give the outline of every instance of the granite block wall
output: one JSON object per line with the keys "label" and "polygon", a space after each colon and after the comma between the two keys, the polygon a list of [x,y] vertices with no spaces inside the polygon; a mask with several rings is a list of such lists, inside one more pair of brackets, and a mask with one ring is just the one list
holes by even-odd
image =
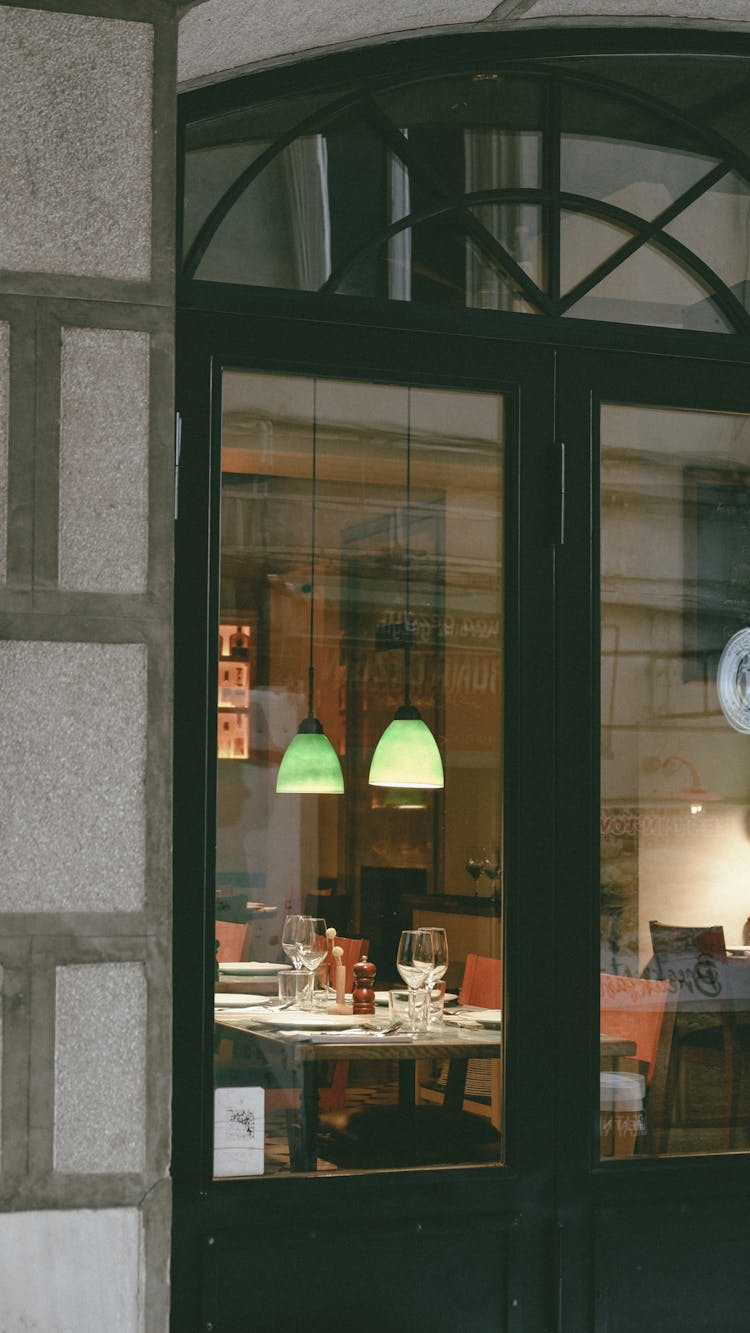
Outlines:
{"label": "granite block wall", "polygon": [[0,1325],[5,1333],[34,1328],[49,1333],[159,1333],[168,1327],[170,1082],[171,644],[173,487],[173,252],[176,5],[168,0],[21,0],[0,7],[0,355],[0,868]]}
{"label": "granite block wall", "polygon": [[750,10],[746,0],[388,0],[387,4],[373,5],[367,0],[329,0],[307,8],[301,23],[298,0],[181,0],[178,75],[180,86],[187,88],[234,76],[246,70],[364,44],[375,44],[428,34],[437,35],[462,32],[540,32],[550,28],[651,26],[704,28],[709,31],[750,32]]}

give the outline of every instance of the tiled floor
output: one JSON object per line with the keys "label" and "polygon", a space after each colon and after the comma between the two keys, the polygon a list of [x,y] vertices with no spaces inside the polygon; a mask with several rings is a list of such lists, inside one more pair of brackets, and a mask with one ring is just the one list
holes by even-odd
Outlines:
{"label": "tiled floor", "polygon": [[[357,1066],[350,1066],[350,1073],[347,1087],[345,1108],[341,1111],[322,1112],[320,1116],[321,1139],[325,1139],[326,1130],[337,1128],[345,1124],[351,1114],[367,1107],[384,1106],[396,1106],[398,1097],[397,1064],[379,1062],[373,1069],[365,1062],[357,1062]],[[266,1175],[289,1173],[289,1150],[286,1123],[286,1112],[282,1110],[267,1112],[265,1137],[266,1147]],[[339,1170],[337,1166],[319,1156],[317,1168],[319,1172]]]}
{"label": "tiled floor", "polygon": [[[345,1169],[367,1168],[374,1165],[393,1167],[406,1165],[401,1154],[404,1144],[398,1133],[391,1141],[391,1148],[386,1146],[372,1158],[373,1143],[365,1136],[361,1141],[361,1149],[352,1147],[346,1133],[358,1121],[387,1130],[397,1128],[395,1120],[377,1115],[380,1109],[397,1116],[398,1096],[398,1063],[378,1063],[357,1062],[350,1065],[345,1105],[341,1110],[321,1112],[319,1126],[319,1154],[316,1167],[319,1173],[334,1172],[343,1167],[326,1158],[326,1144],[346,1147]],[[465,1143],[465,1155],[459,1160],[474,1161],[499,1161],[500,1153],[499,1139],[494,1133],[486,1116],[460,1113],[458,1117],[444,1123],[450,1124],[445,1161],[457,1161],[455,1154]],[[290,1170],[286,1112],[274,1110],[266,1113],[266,1134],[265,1175],[287,1174]],[[427,1117],[427,1122],[420,1121],[420,1142],[423,1128],[427,1130],[426,1138],[433,1140],[431,1162],[443,1161],[440,1128],[443,1112],[442,1107],[429,1106],[418,1108],[418,1115]],[[478,1093],[485,1076],[484,1061],[477,1061]]]}

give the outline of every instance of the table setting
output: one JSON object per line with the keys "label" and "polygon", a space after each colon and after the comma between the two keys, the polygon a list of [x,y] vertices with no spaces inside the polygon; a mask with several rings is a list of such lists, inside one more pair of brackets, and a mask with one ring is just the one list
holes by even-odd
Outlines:
{"label": "table setting", "polygon": [[[321,918],[295,914],[285,918],[281,944],[289,963],[222,964],[223,971],[234,976],[276,976],[278,995],[216,994],[215,1003],[216,1018],[242,1026],[245,1031],[264,1031],[280,1039],[328,1044],[351,1043],[378,1046],[384,1043],[441,1043],[449,1032],[460,1038],[463,1033],[491,1033],[501,1027],[501,1010],[469,1005],[459,1006],[456,992],[446,993],[444,979],[450,961],[446,930],[428,926],[401,932],[396,963],[404,988],[374,989],[375,966],[364,957],[355,968],[355,989],[346,991],[340,949],[332,945],[337,933]],[[316,973],[325,977],[316,990]]]}

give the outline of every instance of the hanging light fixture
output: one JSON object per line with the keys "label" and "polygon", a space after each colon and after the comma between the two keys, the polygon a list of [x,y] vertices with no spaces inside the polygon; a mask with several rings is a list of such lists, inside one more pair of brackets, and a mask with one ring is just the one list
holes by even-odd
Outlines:
{"label": "hanging light fixture", "polygon": [[301,794],[341,794],[345,789],[340,761],[331,743],[325,735],[322,724],[314,714],[314,626],[316,518],[317,444],[317,380],[313,380],[311,516],[311,558],[308,685],[308,713],[299,726],[298,731],[285,751],[277,774],[276,793]]}
{"label": "hanging light fixture", "polygon": [[374,752],[369,773],[369,785],[402,788],[431,789],[444,788],[444,772],[440,753],[434,737],[410,698],[411,611],[410,606],[411,547],[410,539],[411,517],[411,389],[407,389],[405,567],[404,703],[397,709],[394,719],[382,734]]}

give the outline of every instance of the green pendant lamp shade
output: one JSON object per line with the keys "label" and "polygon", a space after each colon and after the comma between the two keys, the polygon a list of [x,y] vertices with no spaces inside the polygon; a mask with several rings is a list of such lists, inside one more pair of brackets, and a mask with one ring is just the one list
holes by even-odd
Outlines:
{"label": "green pendant lamp shade", "polygon": [[340,761],[331,743],[325,735],[321,724],[317,718],[309,716],[301,722],[297,733],[285,751],[277,774],[276,791],[280,793],[342,794],[345,789]]}
{"label": "green pendant lamp shade", "polygon": [[406,472],[406,495],[405,612],[404,662],[405,666],[405,687],[404,704],[398,708],[392,722],[386,727],[374,751],[369,774],[369,785],[398,788],[435,789],[444,787],[444,773],[442,761],[435,738],[410,699],[410,657],[412,628],[410,610],[410,560],[411,430],[411,389],[407,394]]}
{"label": "green pendant lamp shade", "polygon": [[345,789],[340,761],[332,744],[325,735],[321,722],[314,715],[314,667],[313,663],[315,576],[317,421],[317,381],[313,381],[312,473],[311,496],[311,565],[308,688],[308,715],[300,724],[298,731],[284,753],[277,775],[276,792],[286,794],[341,794]]}
{"label": "green pendant lamp shade", "polygon": [[376,747],[371,764],[369,778],[369,785],[399,788],[428,789],[442,788],[444,784],[443,764],[436,741],[417,709],[409,704],[398,709],[393,720],[384,731]]}

